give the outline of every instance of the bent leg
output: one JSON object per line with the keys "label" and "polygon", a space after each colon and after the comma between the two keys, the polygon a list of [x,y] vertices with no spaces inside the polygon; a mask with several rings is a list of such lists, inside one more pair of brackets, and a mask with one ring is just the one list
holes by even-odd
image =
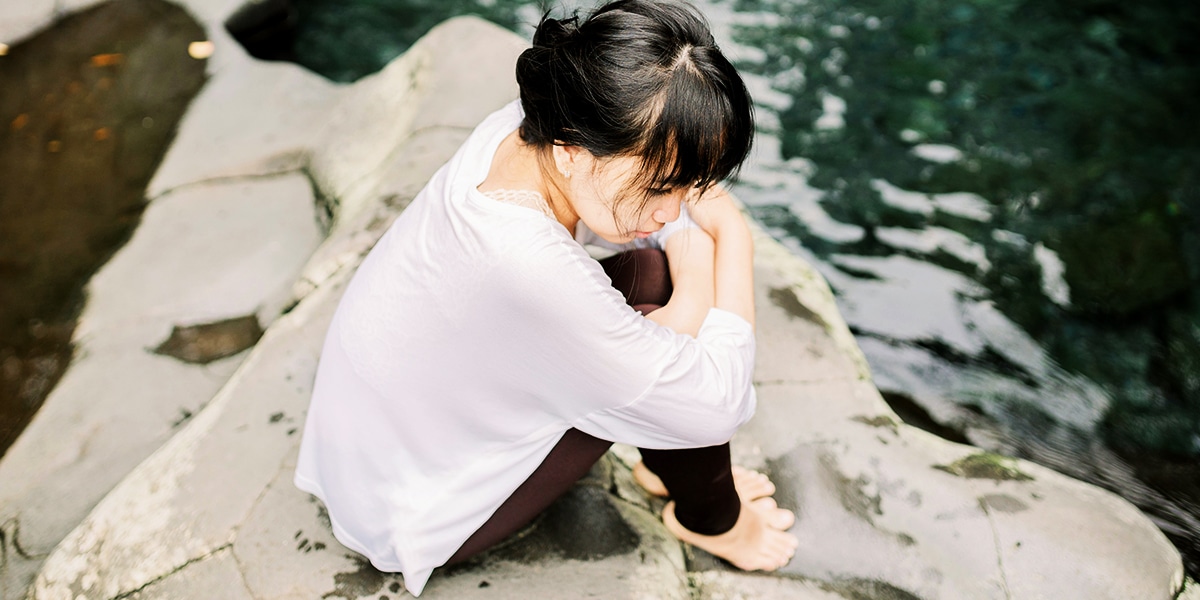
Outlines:
{"label": "bent leg", "polygon": [[[447,562],[447,566],[460,563],[492,547],[525,526],[582,478],[608,449],[613,442],[599,439],[575,429],[569,429],[539,466],[476,532],[469,537]],[[645,314],[666,303],[673,291],[665,255],[660,250],[646,249],[619,254],[601,261],[602,267],[631,304]]]}
{"label": "bent leg", "polygon": [[[733,484],[728,443],[711,447],[669,451],[641,449],[644,464],[661,479],[677,503],[676,516],[684,526],[698,533],[709,535],[723,533],[733,527],[740,511],[740,501]],[[616,288],[623,293],[628,303],[647,314],[667,303],[673,292],[667,254],[658,249],[641,249],[619,254],[600,262]]]}
{"label": "bent leg", "polygon": [[535,471],[527,479],[471,537],[467,539],[445,565],[451,565],[464,561],[490,548],[529,523],[587,473],[595,463],[608,449],[612,443],[595,437],[573,428],[567,431]]}
{"label": "bent leg", "polygon": [[[672,498],[663,511],[663,524],[678,538],[710,552],[745,570],[775,570],[787,563],[794,554],[799,540],[786,532],[794,521],[794,514],[778,507],[770,495],[775,490],[766,476],[742,469],[740,487],[731,465],[728,443],[712,447],[677,450],[642,450],[643,464],[657,478]],[[710,237],[697,235],[685,236],[676,235],[669,239],[667,249],[668,275],[677,278],[673,295],[668,294],[674,310],[664,316],[668,309],[655,311],[653,306],[636,306],[649,318],[678,331],[695,335],[704,316],[713,304],[714,274]],[[648,289],[653,285],[638,281],[638,277],[661,269],[637,268],[637,259],[625,259],[619,264],[633,271],[632,275],[610,276],[632,304],[635,291]]]}
{"label": "bent leg", "polygon": [[599,261],[601,266],[612,281],[612,286],[623,294],[628,304],[645,314],[662,306],[670,299],[673,289],[666,255],[660,250],[648,248],[623,252]]}
{"label": "bent leg", "polygon": [[729,443],[716,446],[677,450],[660,450],[640,449],[644,465],[660,478],[671,496],[676,502],[675,515],[680,524],[693,532],[704,535],[716,535],[730,530],[736,522],[740,512],[741,502],[735,487],[731,468]]}

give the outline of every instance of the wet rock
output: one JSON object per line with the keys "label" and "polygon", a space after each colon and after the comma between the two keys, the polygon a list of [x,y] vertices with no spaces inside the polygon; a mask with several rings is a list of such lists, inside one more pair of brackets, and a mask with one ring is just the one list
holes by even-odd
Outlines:
{"label": "wet rock", "polygon": [[794,317],[811,321],[823,327],[827,326],[820,316],[803,305],[792,290],[787,288],[774,288],[769,291],[768,296],[771,301]]}
{"label": "wet rock", "polygon": [[[102,497],[116,484],[213,398],[246,354],[197,365],[146,351],[164,340],[177,322],[201,322],[231,314],[258,313],[253,319],[270,324],[291,295],[291,284],[320,238],[311,193],[305,178],[294,176],[253,182],[197,187],[161,198],[149,205],[140,227],[122,250],[94,276],[88,286],[89,298],[75,333],[79,355],[22,436],[0,463],[0,520],[19,519],[32,559],[12,559],[1,569],[8,589],[24,589],[50,550],[93,509]],[[271,231],[264,233],[261,223],[272,223]]]}
{"label": "wet rock", "polygon": [[184,326],[174,325],[170,336],[154,349],[155,353],[170,356],[189,363],[204,364],[233,355],[253,346],[261,336],[263,331],[255,314],[208,323]]}
{"label": "wet rock", "polygon": [[0,158],[0,270],[0,360],[14,365],[0,382],[0,456],[7,449],[64,372],[72,354],[71,337],[86,281],[130,236],[145,205],[143,191],[173,137],[174,128],[204,80],[204,62],[187,55],[187,43],[205,37],[200,26],[178,7],[156,0],[118,0],[69,17],[19,43],[2,35],[3,27],[25,21],[10,12],[19,7],[50,16],[55,6],[42,7],[40,2],[6,2],[0,10],[0,42],[11,42],[0,64]]}
{"label": "wet rock", "polygon": [[607,489],[585,484],[574,488],[552,505],[537,521],[535,526],[516,543],[497,553],[498,558],[527,561],[558,557],[570,560],[594,561],[632,552],[638,548],[638,535],[623,518],[613,503],[613,498]]}
{"label": "wet rock", "polygon": [[1020,481],[1033,479],[1017,468],[1013,460],[993,453],[982,452],[966,456],[948,465],[936,465],[933,467],[961,477],[999,480],[1011,480]]}

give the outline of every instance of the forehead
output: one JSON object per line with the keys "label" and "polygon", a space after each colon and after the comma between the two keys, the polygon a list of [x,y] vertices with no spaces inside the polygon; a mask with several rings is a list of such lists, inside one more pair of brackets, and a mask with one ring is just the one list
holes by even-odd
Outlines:
{"label": "forehead", "polygon": [[649,171],[646,160],[638,156],[615,156],[596,159],[597,174],[608,180],[623,186],[634,187],[652,187],[662,178],[655,176],[659,175]]}

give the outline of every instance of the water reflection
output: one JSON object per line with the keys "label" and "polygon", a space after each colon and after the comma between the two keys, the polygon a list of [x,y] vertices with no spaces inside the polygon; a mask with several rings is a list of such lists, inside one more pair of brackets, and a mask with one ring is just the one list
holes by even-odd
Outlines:
{"label": "water reflection", "polygon": [[[975,444],[1024,456],[1118,491],[1151,512],[1189,553],[1193,573],[1200,553],[1200,497],[1190,485],[1169,480],[1200,458],[1200,301],[1200,255],[1197,190],[1200,144],[1186,124],[1196,122],[1200,49],[1190,32],[1200,10],[1164,2],[1121,7],[1081,1],[1057,3],[937,0],[738,0],[736,10],[772,16],[733,26],[732,39],[762,51],[743,65],[789,99],[777,109],[780,160],[771,168],[795,173],[804,184],[749,181],[742,191],[761,220],[819,261],[864,349],[881,388],[913,398],[943,424],[957,424]],[[1155,484],[1147,487],[1112,449],[1137,458],[1138,476]],[[805,162],[803,169],[788,168],[787,160]]]}

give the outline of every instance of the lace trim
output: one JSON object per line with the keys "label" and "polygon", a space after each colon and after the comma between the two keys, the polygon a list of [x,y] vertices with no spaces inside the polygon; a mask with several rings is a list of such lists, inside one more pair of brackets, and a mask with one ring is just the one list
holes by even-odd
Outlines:
{"label": "lace trim", "polygon": [[552,218],[555,218],[554,214],[542,194],[536,191],[527,190],[498,189],[481,193],[487,197],[500,202],[511,204],[528,208],[541,212]]}

